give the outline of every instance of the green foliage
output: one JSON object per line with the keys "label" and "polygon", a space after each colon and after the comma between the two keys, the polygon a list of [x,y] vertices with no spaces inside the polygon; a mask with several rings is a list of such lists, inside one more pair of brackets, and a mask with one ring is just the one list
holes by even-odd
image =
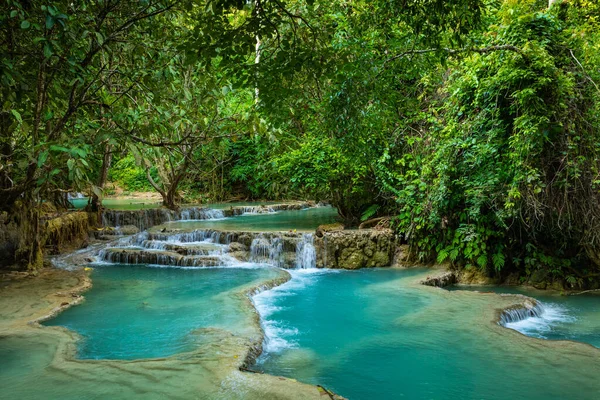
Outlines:
{"label": "green foliage", "polygon": [[[109,175],[109,181],[116,183],[127,191],[152,191],[152,188],[147,179],[145,170],[137,165],[135,159],[132,155],[127,155],[115,163],[110,170]],[[157,168],[153,167],[151,170],[151,174],[155,180],[159,180]]]}
{"label": "green foliage", "polygon": [[361,216],[361,221],[365,221],[376,215],[377,211],[379,210],[380,206],[379,204],[373,204],[366,209]]}
{"label": "green foliage", "polygon": [[67,190],[100,193],[109,159],[114,158],[108,177],[128,190],[158,190],[168,207],[177,208],[181,189],[213,201],[231,198],[309,198],[331,201],[349,226],[377,215],[394,215],[393,225],[423,261],[439,261],[499,274],[516,269],[526,276],[540,269],[578,285],[595,274],[600,236],[600,6],[592,0],[557,1],[549,10],[545,0],[524,0],[304,1],[244,2],[229,0],[211,0],[203,2],[128,2],[6,1],[2,7],[0,55],[0,210],[10,210],[18,199],[34,202],[59,199]]}
{"label": "green foliage", "polygon": [[[415,146],[395,160],[389,154],[383,154],[380,175],[387,187],[395,193],[400,207],[397,228],[409,238],[423,258],[498,271],[507,266],[522,268],[527,274],[541,266],[560,276],[576,267],[583,273],[590,266],[586,264],[586,247],[598,243],[598,199],[596,178],[599,166],[598,106],[600,98],[595,82],[599,64],[594,44],[598,34],[597,28],[577,23],[588,10],[571,8],[570,16],[558,15],[565,11],[558,7],[541,12],[534,2],[507,1],[488,31],[483,33],[480,40],[486,45],[509,44],[521,49],[469,55],[453,68],[448,81],[440,90],[441,100],[430,111],[436,116],[427,139],[429,147]],[[417,143],[423,139],[416,137],[412,140]]]}

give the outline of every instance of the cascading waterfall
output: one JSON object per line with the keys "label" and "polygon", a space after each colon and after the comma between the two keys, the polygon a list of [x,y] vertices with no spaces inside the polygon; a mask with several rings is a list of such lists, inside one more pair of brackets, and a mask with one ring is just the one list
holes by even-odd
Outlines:
{"label": "cascading waterfall", "polygon": [[316,250],[314,246],[314,234],[307,233],[302,235],[301,240],[297,243],[296,250],[296,254],[295,267],[301,269],[316,268]]}
{"label": "cascading waterfall", "polygon": [[268,238],[261,234],[257,237],[253,239],[250,248],[250,261],[258,263],[268,263],[278,267],[282,267],[284,263],[283,254],[283,241],[281,237],[274,237]]}
{"label": "cascading waterfall", "polygon": [[179,220],[197,220],[216,219],[220,219],[225,218],[224,211],[219,209],[201,208],[194,207],[190,208],[186,208],[181,210],[177,216]]}
{"label": "cascading waterfall", "polygon": [[134,225],[142,231],[152,226],[159,225],[167,222],[181,220],[199,220],[220,219],[225,218],[224,210],[196,207],[190,207],[176,211],[160,208],[137,210],[105,210],[102,214],[102,224],[106,227],[108,226],[117,227],[125,225]]}
{"label": "cascading waterfall", "polygon": [[[150,232],[146,231],[111,242],[108,250],[99,253],[99,259],[103,261],[125,263],[154,263],[163,264],[167,263],[168,258],[160,259],[159,254],[177,257],[177,265],[181,265],[180,257],[220,257],[225,265],[233,265],[237,262],[249,261],[253,263],[263,263],[282,268],[311,269],[316,267],[316,249],[314,243],[314,235],[309,233],[273,232],[258,233],[254,232],[225,232],[210,229],[184,232]],[[229,249],[232,243],[236,244],[233,251]]]}
{"label": "cascading waterfall", "polygon": [[278,212],[272,207],[264,206],[244,206],[241,208],[243,214],[265,214]]}
{"label": "cascading waterfall", "polygon": [[160,241],[164,241],[173,243],[180,242],[184,243],[197,242],[210,241],[214,243],[221,243],[221,237],[222,233],[220,231],[210,230],[193,230],[195,231],[176,233],[155,233],[149,234],[148,238],[152,240]]}
{"label": "cascading waterfall", "polygon": [[528,301],[523,304],[523,306],[511,308],[503,310],[500,316],[499,324],[505,326],[508,324],[518,322],[529,318],[538,317],[542,317],[545,311],[544,306],[540,302],[536,301],[534,302]]}

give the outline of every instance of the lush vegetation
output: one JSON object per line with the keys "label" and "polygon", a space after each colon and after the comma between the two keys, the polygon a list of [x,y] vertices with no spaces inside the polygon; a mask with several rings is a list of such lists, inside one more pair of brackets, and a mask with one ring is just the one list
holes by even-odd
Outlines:
{"label": "lush vegetation", "polygon": [[[6,0],[0,15],[1,42],[0,211],[22,222],[24,238],[35,238],[41,203],[49,201],[65,207],[69,191],[91,194],[90,208],[97,211],[111,181],[129,190],[157,190],[167,208],[176,208],[187,198],[211,200],[308,198],[330,201],[349,226],[371,217],[391,216],[393,226],[421,261],[449,262],[494,273],[517,271],[524,277],[537,271],[575,283],[597,278],[600,264],[599,152],[600,140],[600,6],[593,0],[457,0],[331,1],[307,0],[234,0],[46,2]],[[36,240],[25,240],[24,266],[38,265]]]}

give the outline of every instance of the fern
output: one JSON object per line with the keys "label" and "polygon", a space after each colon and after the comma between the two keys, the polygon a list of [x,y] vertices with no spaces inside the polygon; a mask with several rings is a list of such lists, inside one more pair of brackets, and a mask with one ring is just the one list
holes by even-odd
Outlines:
{"label": "fern", "polygon": [[362,213],[361,218],[361,222],[363,222],[375,215],[380,207],[378,204],[373,204],[370,206]]}

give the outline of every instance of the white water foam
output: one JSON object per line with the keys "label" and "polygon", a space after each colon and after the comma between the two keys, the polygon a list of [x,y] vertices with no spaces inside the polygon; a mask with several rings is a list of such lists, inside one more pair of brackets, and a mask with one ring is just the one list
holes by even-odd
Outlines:
{"label": "white water foam", "polygon": [[543,303],[542,312],[538,315],[532,316],[513,322],[507,322],[502,325],[507,328],[515,330],[525,335],[544,339],[560,325],[564,324],[573,323],[576,319],[574,316],[570,315],[570,310],[562,305],[551,303]]}
{"label": "white water foam", "polygon": [[269,354],[276,353],[280,353],[287,349],[295,348],[298,346],[297,339],[300,333],[296,327],[286,325],[282,322],[277,320],[276,314],[283,309],[278,303],[283,297],[296,296],[307,286],[312,284],[322,275],[330,273],[337,273],[340,271],[312,268],[307,268],[303,269],[299,269],[287,270],[291,275],[291,279],[287,282],[281,285],[266,291],[260,292],[252,297],[253,303],[260,316],[262,328],[265,336],[263,344],[263,352],[258,361],[260,364]]}

